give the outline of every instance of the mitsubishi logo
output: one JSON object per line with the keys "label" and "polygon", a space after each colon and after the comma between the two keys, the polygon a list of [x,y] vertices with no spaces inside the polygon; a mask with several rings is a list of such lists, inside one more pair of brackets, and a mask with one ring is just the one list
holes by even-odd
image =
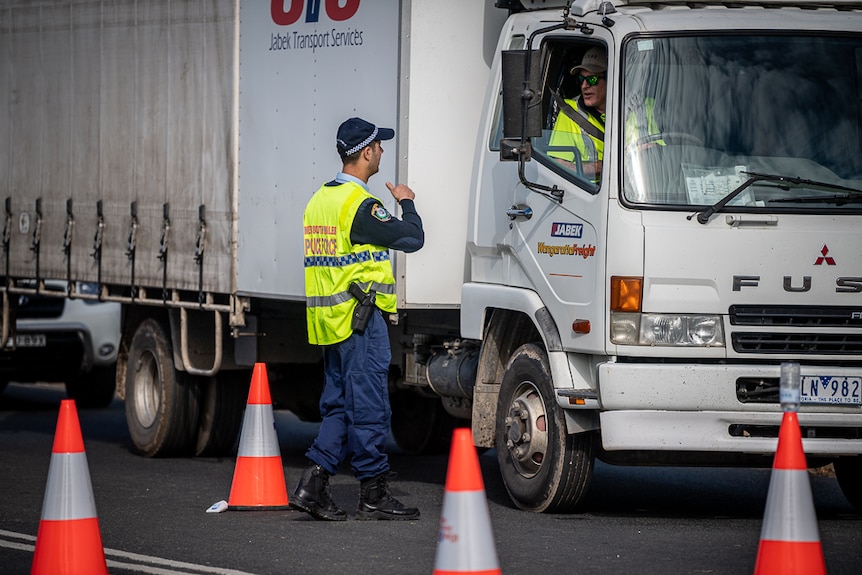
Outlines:
{"label": "mitsubishi logo", "polygon": [[837,265],[833,257],[827,255],[829,250],[825,244],[821,250],[821,256],[816,259],[814,265],[822,265],[825,261],[826,265]]}

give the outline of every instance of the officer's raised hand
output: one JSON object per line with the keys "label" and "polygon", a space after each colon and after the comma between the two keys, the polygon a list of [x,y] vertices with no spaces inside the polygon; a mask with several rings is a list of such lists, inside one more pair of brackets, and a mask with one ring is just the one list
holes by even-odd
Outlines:
{"label": "officer's raised hand", "polygon": [[415,195],[411,188],[404,184],[393,185],[391,182],[386,182],[386,186],[396,201],[400,203],[402,199],[414,200]]}

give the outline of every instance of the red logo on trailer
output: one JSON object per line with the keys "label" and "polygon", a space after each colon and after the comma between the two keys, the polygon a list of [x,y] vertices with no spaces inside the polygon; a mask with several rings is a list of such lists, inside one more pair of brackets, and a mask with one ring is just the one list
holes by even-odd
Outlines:
{"label": "red logo on trailer", "polygon": [[[306,0],[271,0],[271,12],[273,23],[282,26],[289,26],[299,21],[302,15]],[[326,15],[333,21],[344,21],[353,17],[358,11],[360,0],[346,0],[343,7],[340,0],[323,0]],[[319,22],[321,0],[309,0],[304,22],[310,23]]]}

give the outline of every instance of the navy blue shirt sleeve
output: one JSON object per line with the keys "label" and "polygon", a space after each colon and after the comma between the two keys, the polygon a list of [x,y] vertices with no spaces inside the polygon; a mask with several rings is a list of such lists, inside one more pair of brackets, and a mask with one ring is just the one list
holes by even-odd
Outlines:
{"label": "navy blue shirt sleeve", "polygon": [[370,244],[382,246],[409,253],[419,250],[424,244],[424,233],[421,219],[412,200],[404,199],[400,202],[402,216],[400,220],[386,210],[384,206],[374,198],[368,198],[361,204],[354,219],[350,240],[354,243]]}

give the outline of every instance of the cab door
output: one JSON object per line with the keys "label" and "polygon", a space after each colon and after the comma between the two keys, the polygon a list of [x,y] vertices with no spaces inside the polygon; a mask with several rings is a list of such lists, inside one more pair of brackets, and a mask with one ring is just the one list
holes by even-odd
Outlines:
{"label": "cab door", "polygon": [[[604,269],[608,191],[615,162],[609,154],[599,154],[586,135],[581,146],[562,143],[553,133],[560,111],[559,100],[581,102],[577,79],[570,70],[580,63],[588,50],[598,48],[605,51],[608,67],[605,79],[606,101],[610,103],[614,79],[614,57],[608,35],[597,32],[588,42],[561,37],[545,39],[542,45],[543,87],[543,115],[542,136],[532,139],[532,160],[525,165],[525,180],[514,187],[511,205],[508,212],[511,223],[505,242],[516,260],[512,270],[512,282],[525,281],[538,293],[556,321],[565,349],[604,353]],[[587,167],[590,162],[600,166],[594,175]],[[609,127],[611,118],[606,108],[605,125]],[[606,137],[604,150],[613,150]],[[545,190],[535,188],[529,183],[537,184]]]}

